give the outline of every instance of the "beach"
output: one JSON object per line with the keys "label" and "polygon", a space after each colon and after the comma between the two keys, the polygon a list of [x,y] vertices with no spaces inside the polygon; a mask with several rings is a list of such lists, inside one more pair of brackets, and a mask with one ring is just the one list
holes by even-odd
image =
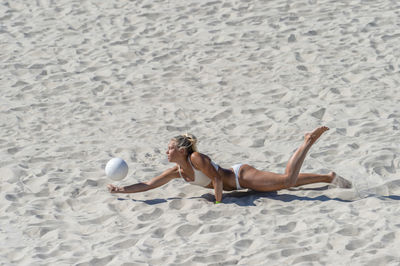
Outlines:
{"label": "beach", "polygon": [[[326,0],[272,1],[55,1],[38,0],[34,1],[4,1],[0,6],[0,225],[0,265],[319,265],[400,265],[400,214],[400,96],[399,4],[394,1],[330,1]],[[263,170],[282,173],[290,157],[303,141],[304,134],[321,125],[330,127],[309,152],[300,172],[321,173],[335,172],[353,183],[351,190],[321,183],[272,192],[239,191],[224,192],[222,204],[214,204],[214,191],[189,184],[180,178],[154,190],[133,194],[110,194],[106,188],[111,183],[121,186],[147,181],[174,165],[167,161],[166,150],[171,137],[188,132],[198,137],[198,150],[226,169],[237,163],[246,163]],[[129,175],[117,183],[105,175],[104,166],[113,157],[123,158],[129,166]]]}

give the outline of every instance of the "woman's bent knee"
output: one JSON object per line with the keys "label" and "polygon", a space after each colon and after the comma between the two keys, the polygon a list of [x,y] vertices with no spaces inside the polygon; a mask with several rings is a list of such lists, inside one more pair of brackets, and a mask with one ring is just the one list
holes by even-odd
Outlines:
{"label": "woman's bent knee", "polygon": [[288,188],[292,187],[296,185],[297,177],[297,176],[292,175],[288,174],[284,174],[283,176],[284,180],[284,184],[286,188]]}

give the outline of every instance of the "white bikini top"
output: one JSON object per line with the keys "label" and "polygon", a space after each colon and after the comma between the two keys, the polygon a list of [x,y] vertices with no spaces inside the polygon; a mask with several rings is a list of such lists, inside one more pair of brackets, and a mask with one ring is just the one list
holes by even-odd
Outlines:
{"label": "white bikini top", "polygon": [[[194,181],[188,181],[191,185],[195,185],[199,186],[206,187],[212,182],[210,178],[207,176],[201,171],[194,168],[189,158],[188,159],[188,160],[194,172]],[[212,161],[211,162],[211,163],[216,170],[217,172],[219,168],[219,166]],[[178,164],[178,168],[180,176],[180,177],[186,180],[183,176],[182,176],[180,167]]]}

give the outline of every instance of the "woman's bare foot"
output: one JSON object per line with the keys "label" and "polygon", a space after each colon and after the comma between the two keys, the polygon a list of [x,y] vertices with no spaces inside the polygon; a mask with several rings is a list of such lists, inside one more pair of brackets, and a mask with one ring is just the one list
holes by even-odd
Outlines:
{"label": "woman's bare foot", "polygon": [[325,126],[323,126],[315,129],[311,132],[305,134],[305,141],[311,144],[311,145],[315,143],[315,142],[325,131],[329,130],[329,128]]}
{"label": "woman's bare foot", "polygon": [[338,176],[335,172],[331,172],[329,175],[332,179],[331,184],[332,184],[340,188],[350,188],[352,187],[352,183],[344,178],[340,176]]}

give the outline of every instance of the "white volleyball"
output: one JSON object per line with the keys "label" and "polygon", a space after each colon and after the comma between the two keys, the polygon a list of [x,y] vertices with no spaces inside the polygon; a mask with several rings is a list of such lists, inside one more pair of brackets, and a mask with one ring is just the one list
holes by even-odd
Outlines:
{"label": "white volleyball", "polygon": [[105,169],[105,172],[108,177],[115,181],[117,181],[121,180],[126,177],[126,176],[128,172],[128,166],[126,162],[123,159],[119,158],[113,158],[107,162]]}

